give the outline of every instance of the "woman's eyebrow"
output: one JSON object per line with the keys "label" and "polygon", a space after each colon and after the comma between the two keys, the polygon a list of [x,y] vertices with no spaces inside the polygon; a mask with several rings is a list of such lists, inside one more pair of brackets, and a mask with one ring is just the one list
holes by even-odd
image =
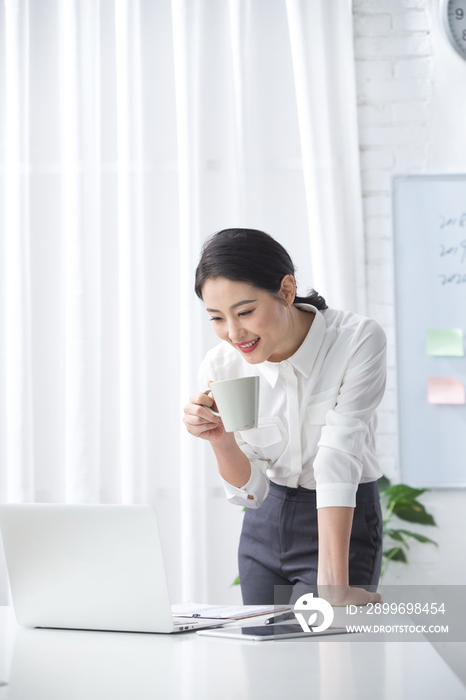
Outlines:
{"label": "woman's eyebrow", "polygon": [[[251,303],[257,301],[256,299],[249,299],[251,300],[246,300],[240,301],[234,304],[229,308],[232,309],[244,304]],[[206,307],[206,311],[213,313],[220,313],[220,311],[215,309],[207,308]]]}

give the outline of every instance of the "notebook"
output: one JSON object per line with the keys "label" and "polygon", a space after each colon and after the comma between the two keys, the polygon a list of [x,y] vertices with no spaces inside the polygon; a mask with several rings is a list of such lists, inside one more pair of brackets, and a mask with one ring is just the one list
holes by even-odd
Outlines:
{"label": "notebook", "polygon": [[0,528],[3,540],[15,614],[20,626],[157,633],[174,633],[222,625],[223,621],[177,617],[172,614],[156,514],[150,505],[0,504]]}

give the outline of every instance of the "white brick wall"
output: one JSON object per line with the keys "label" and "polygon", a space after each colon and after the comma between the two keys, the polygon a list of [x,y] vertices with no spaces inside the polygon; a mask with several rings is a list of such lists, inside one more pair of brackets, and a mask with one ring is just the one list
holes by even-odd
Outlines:
{"label": "white brick wall", "polygon": [[428,0],[353,0],[354,31],[362,185],[364,206],[366,249],[368,313],[384,327],[388,338],[388,373],[386,394],[379,411],[378,450],[382,467],[389,478],[398,479],[397,451],[395,346],[393,292],[393,263],[391,215],[391,177],[393,173],[425,171],[427,162],[431,115],[432,86],[434,65],[432,46],[432,6]]}

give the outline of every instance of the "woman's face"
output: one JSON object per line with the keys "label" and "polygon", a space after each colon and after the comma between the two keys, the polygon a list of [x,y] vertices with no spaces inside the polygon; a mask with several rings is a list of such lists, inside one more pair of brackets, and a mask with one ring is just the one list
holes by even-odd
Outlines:
{"label": "woman's face", "polygon": [[291,293],[283,292],[283,299],[278,299],[267,291],[255,287],[247,283],[232,281],[222,277],[205,281],[202,290],[202,296],[217,336],[233,345],[250,364],[256,364],[268,360],[276,363],[292,355],[293,337],[293,324],[289,322],[291,316],[289,307],[294,297],[294,279],[289,275],[290,282]]}

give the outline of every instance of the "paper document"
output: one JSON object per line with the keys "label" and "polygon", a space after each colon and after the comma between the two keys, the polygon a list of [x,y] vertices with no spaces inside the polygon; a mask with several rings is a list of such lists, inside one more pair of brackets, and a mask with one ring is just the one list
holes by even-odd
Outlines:
{"label": "paper document", "polygon": [[189,602],[187,603],[176,604],[171,606],[173,614],[180,617],[196,617],[212,619],[241,619],[258,615],[267,614],[272,614],[291,609],[290,606],[283,606],[277,607],[272,605],[266,606],[253,605],[247,606],[219,605],[209,605]]}

